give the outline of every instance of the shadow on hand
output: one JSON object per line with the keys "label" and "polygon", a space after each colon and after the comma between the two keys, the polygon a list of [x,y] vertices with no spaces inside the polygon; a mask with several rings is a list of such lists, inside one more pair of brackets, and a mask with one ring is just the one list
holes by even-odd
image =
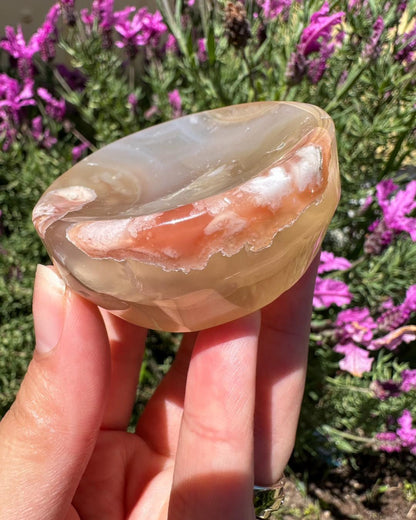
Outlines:
{"label": "shadow on hand", "polygon": [[254,520],[253,493],[253,476],[246,474],[228,473],[216,474],[201,475],[173,486],[169,507],[168,520]]}

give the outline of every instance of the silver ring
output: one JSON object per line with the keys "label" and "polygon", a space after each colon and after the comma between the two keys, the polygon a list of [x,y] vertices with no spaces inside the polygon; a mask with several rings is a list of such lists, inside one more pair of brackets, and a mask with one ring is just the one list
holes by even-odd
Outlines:
{"label": "silver ring", "polygon": [[278,511],[284,502],[285,498],[284,487],[286,480],[283,476],[275,485],[268,487],[254,486],[254,507],[257,520],[263,520],[272,519],[274,514]]}

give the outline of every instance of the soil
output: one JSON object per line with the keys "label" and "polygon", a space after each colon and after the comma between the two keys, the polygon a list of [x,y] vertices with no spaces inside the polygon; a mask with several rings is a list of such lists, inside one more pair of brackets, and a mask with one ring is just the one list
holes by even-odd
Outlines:
{"label": "soil", "polygon": [[416,484],[415,461],[414,457],[408,456],[392,460],[388,455],[379,457],[366,456],[356,461],[355,468],[347,466],[330,470],[316,469],[310,474],[306,485],[302,483],[304,472],[292,475],[285,486],[285,499],[280,518],[286,520],[305,518],[311,520],[416,520]]}

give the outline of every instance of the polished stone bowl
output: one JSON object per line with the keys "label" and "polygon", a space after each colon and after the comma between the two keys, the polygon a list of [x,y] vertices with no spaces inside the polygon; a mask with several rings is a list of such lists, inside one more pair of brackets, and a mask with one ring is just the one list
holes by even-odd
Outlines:
{"label": "polished stone bowl", "polygon": [[308,104],[281,102],[259,102],[222,108],[187,116],[134,133],[107,146],[87,157],[57,179],[42,196],[33,212],[33,222],[55,265],[68,285],[86,298],[129,321],[148,328],[179,332],[204,329],[245,315],[269,303],[294,284],[305,271],[318,251],[339,199],[340,189],[336,144],[333,122],[323,110]]}

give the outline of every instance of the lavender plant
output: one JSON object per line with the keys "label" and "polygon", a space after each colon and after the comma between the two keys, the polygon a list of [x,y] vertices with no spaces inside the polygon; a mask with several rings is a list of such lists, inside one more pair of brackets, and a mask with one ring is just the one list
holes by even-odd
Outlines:
{"label": "lavender plant", "polygon": [[327,110],[336,123],[343,188],[340,206],[324,244],[315,291],[308,379],[296,453],[298,459],[312,455],[335,464],[354,453],[386,451],[416,454],[416,244],[416,181],[414,168],[415,133],[416,1],[382,0],[262,0],[241,2],[159,1],[157,12],[131,7],[116,11],[113,0],[93,0],[90,8],[77,11],[74,0],[62,0],[52,5],[41,27],[26,40],[20,27],[6,27],[0,45],[2,69],[0,73],[0,295],[0,406],[4,412],[11,402],[28,361],[32,343],[30,310],[31,288],[36,263],[48,261],[29,219],[33,205],[50,182],[78,159],[120,136],[183,114],[230,104],[262,100],[295,100],[317,104]]}

